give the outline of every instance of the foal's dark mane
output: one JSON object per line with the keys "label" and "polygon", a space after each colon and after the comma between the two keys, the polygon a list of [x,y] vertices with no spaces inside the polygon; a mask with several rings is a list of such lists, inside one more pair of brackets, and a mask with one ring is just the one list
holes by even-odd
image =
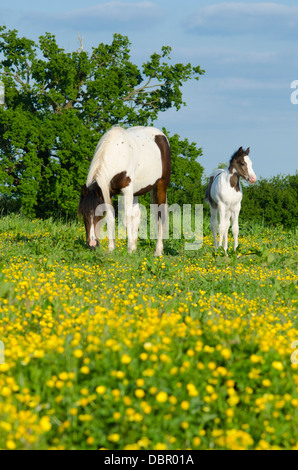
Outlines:
{"label": "foal's dark mane", "polygon": [[236,151],[235,151],[233,155],[231,157],[229,163],[229,167],[230,167],[234,159],[238,158],[236,157],[244,156],[248,155],[248,154],[247,150],[250,151],[248,150],[250,149],[245,150],[241,147]]}
{"label": "foal's dark mane", "polygon": [[89,187],[84,185],[81,192],[81,195],[79,204],[78,213],[82,215],[86,214],[86,215],[96,211],[95,210],[98,205],[103,203],[103,197],[101,189],[96,181],[93,181]]}
{"label": "foal's dark mane", "polygon": [[236,157],[237,155],[238,157],[238,150],[235,152],[234,153],[231,157],[229,161],[229,164],[233,163],[232,162]]}

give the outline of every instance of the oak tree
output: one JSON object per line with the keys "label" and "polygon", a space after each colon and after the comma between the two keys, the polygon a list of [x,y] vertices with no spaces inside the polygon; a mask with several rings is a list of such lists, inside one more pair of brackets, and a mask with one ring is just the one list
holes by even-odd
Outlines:
{"label": "oak tree", "polygon": [[[172,65],[170,57],[171,47],[162,47],[160,53],[153,53],[140,68],[132,62],[130,56],[130,42],[126,36],[115,34],[111,44],[100,44],[89,52],[82,47],[72,52],[67,52],[57,44],[55,36],[46,32],[37,43],[24,37],[19,37],[18,32],[2,26],[0,30],[0,77],[5,87],[5,104],[0,107],[0,189],[2,206],[7,205],[17,209],[30,216],[45,217],[60,214],[76,214],[80,188],[85,181],[89,166],[97,143],[102,134],[114,125],[128,126],[153,124],[160,113],[170,108],[178,110],[183,105],[182,84],[191,79],[198,79],[205,72],[198,66],[178,63]],[[187,186],[189,181],[196,181],[197,187],[201,185],[202,168],[196,159],[202,151],[186,141],[180,142],[178,135],[169,137],[173,144],[173,166],[171,203],[184,200],[186,192],[191,198],[191,190]],[[184,178],[189,173],[190,178]]]}

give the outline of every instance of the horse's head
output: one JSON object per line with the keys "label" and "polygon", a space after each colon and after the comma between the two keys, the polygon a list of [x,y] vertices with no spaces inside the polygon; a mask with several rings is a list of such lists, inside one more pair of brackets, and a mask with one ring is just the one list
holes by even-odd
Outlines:
{"label": "horse's head", "polygon": [[241,146],[236,153],[233,155],[230,161],[229,172],[231,173],[235,173],[250,183],[254,183],[258,180],[254,172],[251,159],[249,158],[250,148],[247,148],[245,151]]}
{"label": "horse's head", "polygon": [[81,195],[79,204],[78,213],[83,216],[86,232],[87,244],[90,249],[94,249],[98,245],[97,232],[97,225],[103,217],[98,215],[98,211],[95,210],[100,206],[104,204],[104,200],[101,189],[98,185],[97,182],[93,182],[88,188],[85,183],[81,190]]}

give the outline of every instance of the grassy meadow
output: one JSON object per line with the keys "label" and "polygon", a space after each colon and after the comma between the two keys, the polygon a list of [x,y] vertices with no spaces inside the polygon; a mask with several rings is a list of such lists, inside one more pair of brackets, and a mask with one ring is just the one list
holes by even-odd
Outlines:
{"label": "grassy meadow", "polygon": [[184,240],[165,241],[165,255],[159,259],[153,256],[155,241],[140,240],[137,253],[129,255],[126,250],[126,240],[118,240],[114,253],[108,253],[106,240],[97,251],[86,250],[83,223],[32,220],[13,215],[0,219],[0,340],[4,346],[4,360],[0,366],[0,449],[298,449],[298,359],[293,342],[298,341],[297,304],[297,232],[240,223],[239,251],[238,256],[229,251],[229,256],[214,252],[208,221],[204,221],[204,244],[199,251],[184,251]]}

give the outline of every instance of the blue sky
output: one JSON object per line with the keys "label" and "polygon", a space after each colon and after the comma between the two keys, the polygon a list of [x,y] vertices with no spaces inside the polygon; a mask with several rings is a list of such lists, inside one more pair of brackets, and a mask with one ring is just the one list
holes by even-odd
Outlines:
{"label": "blue sky", "polygon": [[139,64],[146,61],[151,53],[160,51],[163,45],[172,46],[172,62],[190,62],[194,65],[200,65],[206,72],[199,81],[193,81],[183,86],[184,98],[188,105],[178,111],[170,110],[161,114],[155,124],[158,128],[164,126],[172,133],[176,133],[203,148],[203,155],[199,160],[207,174],[221,162],[225,162],[240,145],[251,148],[251,156],[256,174],[263,177],[270,177],[280,174],[294,174],[297,169],[298,153],[298,106],[291,103],[291,82],[298,79],[298,1],[269,2],[255,1],[237,1],[232,2],[185,0],[114,0],[53,0],[44,2],[40,0],[11,0],[0,8],[0,23],[18,30],[20,34],[35,40],[46,31],[56,35],[59,45],[70,51],[79,48],[77,35],[83,36],[84,49],[89,50],[100,42],[111,43],[113,32],[127,35],[132,45],[131,52],[132,60]]}

